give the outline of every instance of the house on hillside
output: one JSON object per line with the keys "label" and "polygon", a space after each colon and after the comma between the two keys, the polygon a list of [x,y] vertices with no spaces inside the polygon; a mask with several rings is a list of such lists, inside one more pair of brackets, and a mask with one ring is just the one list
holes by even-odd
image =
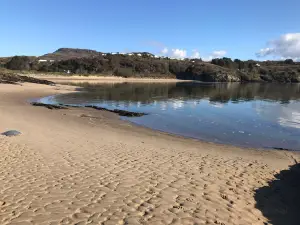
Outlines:
{"label": "house on hillside", "polygon": [[49,62],[54,62],[55,60],[39,59],[38,62],[38,63]]}

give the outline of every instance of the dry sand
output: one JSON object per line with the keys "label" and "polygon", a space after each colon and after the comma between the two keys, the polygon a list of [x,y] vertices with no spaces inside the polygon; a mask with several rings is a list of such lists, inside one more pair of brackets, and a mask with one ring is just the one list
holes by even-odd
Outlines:
{"label": "dry sand", "polygon": [[153,83],[158,82],[194,82],[196,81],[186,80],[182,80],[166,78],[159,78],[155,79],[151,78],[128,78],[112,76],[91,76],[93,75],[87,76],[82,76],[76,75],[72,76],[52,75],[46,74],[42,75],[38,74],[27,74],[25,75],[40,79],[44,79],[55,82],[64,83],[68,82],[66,83],[72,82],[72,83],[76,82],[80,83],[84,82],[95,83],[99,83],[108,82],[112,83],[135,82],[149,82]]}
{"label": "dry sand", "polygon": [[[56,87],[41,85],[24,84],[21,86],[0,84],[0,132],[15,128],[23,133],[16,137],[0,137],[0,224],[39,224],[133,224],[263,224],[268,220],[256,206],[255,190],[264,187],[268,187],[268,181],[274,180],[274,175],[287,168],[300,158],[295,153],[283,151],[261,151],[214,144],[174,136],[135,126],[119,119],[116,115],[91,109],[50,110],[29,105],[28,99],[64,92],[66,88],[62,86]],[[271,210],[279,210],[277,204]]]}

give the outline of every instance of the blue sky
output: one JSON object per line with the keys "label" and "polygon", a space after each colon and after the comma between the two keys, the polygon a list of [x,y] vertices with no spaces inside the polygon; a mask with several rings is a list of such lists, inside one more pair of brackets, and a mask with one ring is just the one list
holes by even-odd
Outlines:
{"label": "blue sky", "polygon": [[[188,57],[193,54],[205,58],[221,56],[244,59],[271,58],[291,57],[296,59],[300,57],[300,15],[299,11],[300,5],[300,0],[254,0],[250,1],[226,0],[205,1],[199,0],[111,0],[107,1],[93,0],[0,0],[0,19],[1,23],[0,46],[0,56],[25,55],[40,55],[54,51],[61,47],[86,48],[104,52],[147,51],[158,54],[165,48],[165,54],[177,56],[182,55]],[[285,34],[292,34],[291,38],[286,38]]]}

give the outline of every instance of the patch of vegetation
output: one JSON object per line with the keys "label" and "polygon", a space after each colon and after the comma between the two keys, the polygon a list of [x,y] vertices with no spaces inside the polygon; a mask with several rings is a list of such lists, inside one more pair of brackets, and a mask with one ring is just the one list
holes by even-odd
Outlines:
{"label": "patch of vegetation", "polygon": [[27,70],[31,69],[30,64],[31,61],[29,57],[27,56],[13,56],[10,61],[6,63],[6,68],[12,70]]}
{"label": "patch of vegetation", "polygon": [[[156,58],[151,54],[144,52],[128,54],[105,54],[91,50],[62,48],[53,53],[47,54],[39,58],[35,58],[23,56],[16,56],[11,58],[5,65],[6,68],[14,70],[22,70],[57,73],[63,73],[67,75],[77,74],[84,75],[104,74],[125,77],[152,78],[175,78],[187,80],[197,80],[205,82],[282,82],[286,83],[293,82],[300,82],[300,63],[294,62],[291,58],[284,61],[271,61],[261,62],[252,60],[244,61],[237,59],[233,60],[227,57],[214,59],[210,62],[204,62],[200,59],[192,59],[180,60],[165,58]],[[38,61],[38,59],[49,60],[45,62]]]}

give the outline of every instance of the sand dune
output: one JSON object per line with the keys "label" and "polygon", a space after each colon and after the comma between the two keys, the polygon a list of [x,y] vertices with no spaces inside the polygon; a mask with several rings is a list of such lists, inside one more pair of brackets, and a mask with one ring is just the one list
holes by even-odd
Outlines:
{"label": "sand dune", "polygon": [[0,224],[134,224],[263,224],[268,221],[259,209],[255,208],[256,202],[254,195],[256,189],[266,186],[280,170],[286,169],[299,158],[297,154],[283,151],[265,151],[239,148],[208,143],[173,136],[135,126],[127,122],[119,120],[117,116],[110,113],[87,109],[50,110],[32,106],[25,100],[33,98],[67,91],[63,86],[55,87],[26,84],[22,86],[0,85],[0,132],[10,129],[16,129],[22,132],[22,136],[10,137],[0,136]]}

